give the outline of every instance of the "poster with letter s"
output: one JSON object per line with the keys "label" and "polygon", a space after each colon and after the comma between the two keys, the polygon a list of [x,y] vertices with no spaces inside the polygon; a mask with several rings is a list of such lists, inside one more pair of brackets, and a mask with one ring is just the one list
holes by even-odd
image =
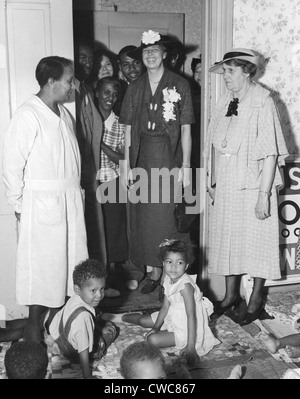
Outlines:
{"label": "poster with letter s", "polygon": [[284,182],[283,187],[280,187],[278,201],[279,231],[280,236],[279,245],[280,249],[281,269],[282,279],[287,279],[295,282],[300,281],[300,269],[295,268],[295,255],[300,229],[300,160],[286,163],[282,170],[282,174]]}

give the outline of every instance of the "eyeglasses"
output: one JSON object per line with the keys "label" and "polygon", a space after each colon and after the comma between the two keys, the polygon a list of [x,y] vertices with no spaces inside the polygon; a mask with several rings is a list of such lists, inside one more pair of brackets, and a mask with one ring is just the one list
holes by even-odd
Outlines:
{"label": "eyeglasses", "polygon": [[88,57],[84,55],[80,55],[79,57],[79,61],[82,63],[86,64],[87,63],[92,63],[94,59],[94,57],[92,56]]}

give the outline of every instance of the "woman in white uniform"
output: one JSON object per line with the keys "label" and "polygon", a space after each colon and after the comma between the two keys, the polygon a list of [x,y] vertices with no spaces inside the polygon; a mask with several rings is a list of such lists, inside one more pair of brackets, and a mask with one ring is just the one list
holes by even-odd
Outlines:
{"label": "woman in white uniform", "polygon": [[52,56],[41,59],[37,66],[35,75],[40,87],[39,92],[28,99],[15,113],[6,132],[3,151],[3,176],[7,197],[14,209],[18,222],[18,238],[16,276],[16,298],[18,305],[29,305],[29,317],[24,332],[24,338],[37,341],[41,341],[40,326],[41,315],[48,308],[57,309],[64,305],[66,296],[72,295],[72,273],[75,266],[88,257],[84,219],[83,194],[80,185],[80,154],[74,130],[74,124],[68,112],[61,104],[69,99],[74,87],[74,74],[71,61],[61,57]]}

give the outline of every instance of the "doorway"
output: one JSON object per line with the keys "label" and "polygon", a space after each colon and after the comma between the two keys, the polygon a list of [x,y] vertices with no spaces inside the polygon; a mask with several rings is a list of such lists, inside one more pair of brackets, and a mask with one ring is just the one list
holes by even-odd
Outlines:
{"label": "doorway", "polygon": [[[177,39],[180,43],[185,44],[185,13],[178,13],[136,12],[122,12],[104,11],[97,9],[100,6],[95,5],[95,2],[88,2],[80,0],[73,0],[73,11],[74,41],[84,39],[88,42],[95,43],[95,50],[99,49],[103,47],[117,55],[120,49],[129,44],[139,46],[142,34],[145,30],[150,29],[156,30],[163,34],[169,35]],[[192,268],[191,273],[199,275],[199,267],[201,269],[199,247],[199,218],[198,216],[192,227],[191,238],[196,243],[196,258]],[[184,71],[189,71],[190,65],[183,64],[180,72],[190,79]],[[198,140],[196,141],[200,146],[200,127],[198,127]],[[200,101],[197,101],[199,110],[196,114],[200,114]],[[192,52],[192,46],[189,46],[189,51]],[[200,159],[200,148],[198,152]],[[194,48],[199,47],[195,45]]]}
{"label": "doorway", "polygon": [[82,9],[80,0],[74,0],[73,16],[74,34],[74,40],[84,39],[88,42],[94,43],[95,50],[105,47],[116,54],[124,47],[128,45],[132,45],[139,46],[141,37],[143,32],[148,29],[152,29],[158,31],[164,35],[170,35],[184,44],[184,14],[178,13],[164,13],[142,12],[115,12],[101,11],[90,9]]}
{"label": "doorway", "polygon": [[[129,43],[139,47],[141,35],[147,28],[157,30],[164,34],[169,34],[176,37],[184,44],[185,42],[185,14],[175,13],[137,12],[121,12],[105,11],[99,10],[99,6],[95,5],[96,1],[73,0],[73,12],[74,38],[83,37],[96,42],[96,48],[102,45],[117,54],[120,49]],[[201,241],[201,237],[197,236],[197,259],[193,268],[198,275],[201,281],[207,280],[207,262],[205,253],[206,248],[207,227],[202,215],[198,221],[197,229],[204,238],[205,246]],[[206,27],[203,31],[211,29],[211,25],[207,25],[208,19],[205,15],[206,8],[211,9],[211,0],[206,0],[203,7],[204,13],[199,16],[199,24],[202,19],[201,25]],[[200,141],[199,158],[202,151],[204,138],[203,129],[204,123],[202,122],[199,130]],[[205,91],[201,95],[207,103],[211,101],[209,92]],[[183,72],[190,72],[190,65],[184,65]],[[202,51],[202,62],[205,62],[206,52]],[[202,44],[202,49],[208,50],[207,45],[203,48],[203,38],[201,38]],[[203,111],[203,106],[201,105],[200,115]],[[211,13],[208,14],[211,19]]]}

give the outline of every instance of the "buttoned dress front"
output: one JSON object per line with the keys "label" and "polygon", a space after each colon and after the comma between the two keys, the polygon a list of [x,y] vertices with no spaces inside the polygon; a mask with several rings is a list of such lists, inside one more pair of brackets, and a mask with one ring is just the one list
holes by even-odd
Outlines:
{"label": "buttoned dress front", "polygon": [[80,185],[80,154],[74,130],[73,122],[68,112],[63,106],[59,105],[60,116],[56,115],[40,98],[34,95],[17,110],[5,134],[3,156],[3,177],[8,199],[16,212],[21,213],[21,218],[18,228],[19,232],[18,237],[16,275],[16,295],[17,303],[23,305],[31,305],[35,304],[50,307],[59,307],[64,304],[66,295],[72,296],[73,292],[72,272],[75,266],[88,257],[84,218],[83,195]]}
{"label": "buttoned dress front", "polygon": [[[208,159],[208,172],[216,189],[210,231],[209,267],[212,274],[227,275],[236,275],[245,274],[266,279],[281,279],[279,251],[279,234],[277,188],[282,182],[278,167],[284,165],[284,158],[288,155],[280,124],[278,113],[269,91],[258,84],[253,83],[246,95],[240,102],[238,106],[238,115],[225,117],[229,103],[232,99],[232,93],[226,93],[219,100],[210,123],[204,154]],[[255,210],[259,191],[264,160],[269,156],[278,156],[276,167],[275,176],[271,191],[270,204],[270,212],[271,216],[264,220],[256,219]],[[226,138],[226,146],[223,145]]]}
{"label": "buttoned dress front", "polygon": [[[178,238],[187,239],[189,234],[177,232],[174,217],[174,212],[176,197],[180,188],[175,186],[178,179],[178,171],[182,164],[181,125],[188,125],[194,123],[194,118],[191,94],[188,82],[183,78],[167,69],[166,68],[153,96],[151,91],[148,73],[143,74],[140,78],[129,85],[123,101],[119,122],[131,126],[130,166],[133,170],[147,172],[136,179],[135,186],[139,188],[141,198],[132,200],[131,193],[135,193],[135,189],[129,190],[130,240],[130,257],[137,266],[149,265],[157,267],[162,267],[158,255],[158,247],[164,238]],[[164,118],[164,89],[175,90],[179,93],[181,98],[176,105],[175,110],[176,118],[167,122]],[[162,172],[159,180],[157,176],[158,170]],[[173,173],[174,179],[170,178],[171,172]]]}

